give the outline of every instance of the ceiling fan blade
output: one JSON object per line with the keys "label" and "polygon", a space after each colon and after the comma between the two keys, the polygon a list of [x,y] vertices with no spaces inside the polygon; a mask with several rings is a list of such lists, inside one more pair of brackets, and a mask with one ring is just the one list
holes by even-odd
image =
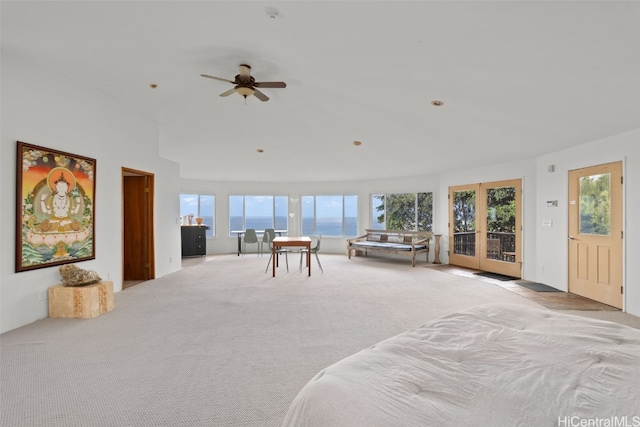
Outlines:
{"label": "ceiling fan blade", "polygon": [[268,101],[270,99],[265,94],[254,88],[254,92],[253,94],[259,99],[264,102]]}
{"label": "ceiling fan blade", "polygon": [[201,74],[202,77],[208,78],[212,79],[226,82],[230,83],[235,84],[235,82],[227,79],[222,78],[209,75],[205,74]]}
{"label": "ceiling fan blade", "polygon": [[255,82],[255,86],[257,87],[266,88],[284,88],[287,86],[285,82]]}
{"label": "ceiling fan blade", "polygon": [[220,94],[219,96],[224,97],[228,96],[234,93],[236,90],[237,89],[233,88],[229,90]]}

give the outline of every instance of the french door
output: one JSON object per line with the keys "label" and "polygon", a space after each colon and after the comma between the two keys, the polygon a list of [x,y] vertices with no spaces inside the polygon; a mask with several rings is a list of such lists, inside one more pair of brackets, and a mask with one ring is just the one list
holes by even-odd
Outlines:
{"label": "french door", "polygon": [[622,309],[623,266],[622,261],[623,243],[622,224],[623,212],[622,191],[622,162],[617,162],[569,171],[569,234],[568,239],[569,251],[569,292],[577,294]]}
{"label": "french door", "polygon": [[521,274],[521,179],[500,181],[449,187],[449,264],[520,278]]}

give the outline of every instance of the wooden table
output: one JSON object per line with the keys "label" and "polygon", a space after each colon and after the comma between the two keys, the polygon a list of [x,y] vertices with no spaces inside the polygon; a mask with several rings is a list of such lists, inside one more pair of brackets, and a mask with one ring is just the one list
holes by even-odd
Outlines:
{"label": "wooden table", "polygon": [[275,277],[276,269],[276,249],[284,247],[305,247],[307,250],[307,256],[308,276],[312,275],[311,274],[311,237],[292,237],[286,236],[284,237],[276,237],[272,242],[272,265],[273,277]]}

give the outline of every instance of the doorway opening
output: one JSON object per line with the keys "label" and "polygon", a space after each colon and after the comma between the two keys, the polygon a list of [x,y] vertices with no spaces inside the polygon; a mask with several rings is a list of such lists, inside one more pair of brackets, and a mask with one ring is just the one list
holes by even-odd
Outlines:
{"label": "doorway opening", "polygon": [[154,194],[154,175],[150,173],[122,167],[122,208],[123,226],[122,230],[123,254],[122,264],[123,268],[123,289],[148,280],[155,278],[155,255],[153,218]]}

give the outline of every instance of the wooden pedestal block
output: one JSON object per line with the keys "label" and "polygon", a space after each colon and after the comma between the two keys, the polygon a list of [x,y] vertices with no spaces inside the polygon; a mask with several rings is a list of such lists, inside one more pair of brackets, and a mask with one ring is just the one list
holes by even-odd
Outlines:
{"label": "wooden pedestal block", "polygon": [[351,256],[354,257],[361,256],[365,256],[365,252],[364,250],[352,249],[347,248],[346,251],[345,255],[349,256],[349,251],[351,251]]}
{"label": "wooden pedestal block", "polygon": [[83,318],[88,319],[93,318],[112,310],[114,306],[113,287],[113,281],[102,281],[102,282],[80,287],[65,287],[61,284],[48,288],[49,313],[49,317],[54,318]]}

